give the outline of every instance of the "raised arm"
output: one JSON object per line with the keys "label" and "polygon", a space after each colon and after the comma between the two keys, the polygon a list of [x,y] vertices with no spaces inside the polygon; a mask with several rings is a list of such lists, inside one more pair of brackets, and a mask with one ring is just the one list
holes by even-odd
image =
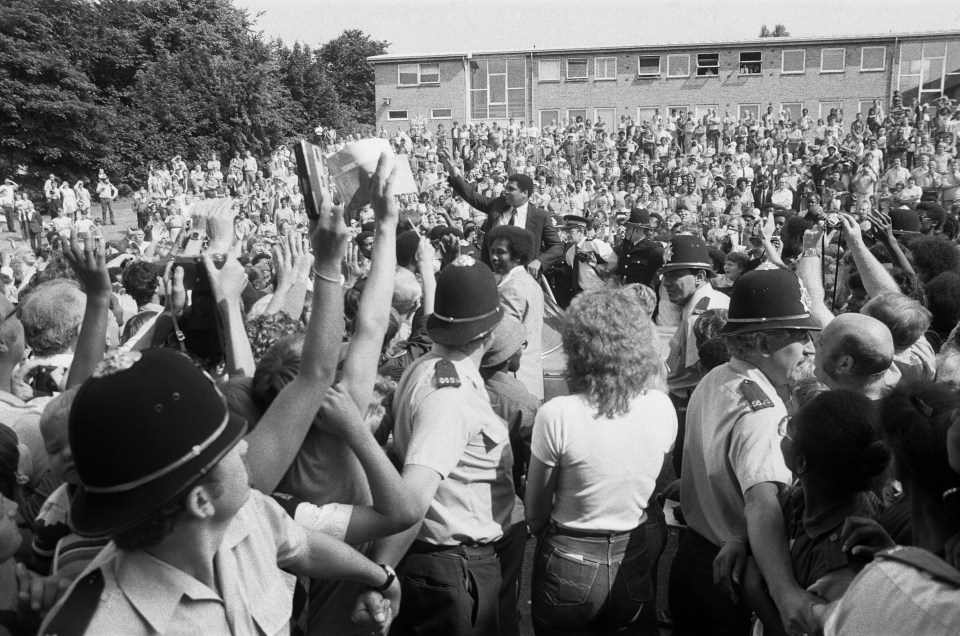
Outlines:
{"label": "raised arm", "polygon": [[297,454],[334,377],[343,331],[343,294],[340,282],[340,265],[349,235],[343,221],[343,208],[333,205],[328,191],[321,190],[320,220],[312,224],[312,243],[314,254],[314,280],[311,317],[306,331],[299,373],[279,394],[253,431],[246,437],[250,447],[248,458],[253,485],[266,494],[273,491]]}
{"label": "raised arm", "polygon": [[348,543],[354,545],[385,537],[405,530],[418,521],[413,496],[366,424],[360,410],[342,384],[338,384],[328,391],[321,407],[323,429],[335,433],[347,443],[357,456],[368,478],[373,502],[373,506],[354,506],[344,539]]}
{"label": "raised arm", "polygon": [[93,238],[87,237],[81,248],[76,227],[71,229],[70,245],[65,246],[65,241],[59,241],[59,248],[62,255],[77,276],[86,295],[86,302],[83,320],[68,378],[66,388],[77,386],[93,375],[97,365],[102,361],[106,349],[112,290],[103,249],[95,250]]}
{"label": "raised arm", "polygon": [[477,192],[476,187],[466,182],[462,177],[460,171],[452,162],[447,151],[438,151],[438,157],[448,173],[448,182],[452,189],[472,207],[484,213],[488,213],[493,199],[491,199]]}
{"label": "raised arm", "polygon": [[396,262],[396,230],[399,219],[398,205],[393,193],[393,186],[397,168],[390,155],[383,153],[380,158],[372,183],[371,201],[376,220],[376,225],[369,276],[361,298],[356,320],[356,329],[350,344],[343,371],[343,384],[363,413],[370,402],[384,336],[389,322],[389,312],[393,293]]}
{"label": "raised arm", "polygon": [[221,268],[218,268],[209,252],[204,252],[202,257],[211,285],[218,312],[223,322],[225,347],[226,369],[228,375],[252,377],[255,371],[256,365],[246,332],[240,304],[240,296],[248,281],[246,271],[233,254],[227,254]]}
{"label": "raised arm", "polygon": [[847,214],[841,215],[843,230],[847,238],[847,245],[858,268],[865,290],[870,297],[875,297],[884,293],[900,293],[899,287],[886,269],[869,250],[864,242],[859,224],[853,217]]}

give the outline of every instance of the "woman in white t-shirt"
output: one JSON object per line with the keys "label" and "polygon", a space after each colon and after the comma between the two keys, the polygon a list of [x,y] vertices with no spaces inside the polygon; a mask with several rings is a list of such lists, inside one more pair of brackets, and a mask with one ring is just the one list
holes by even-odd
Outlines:
{"label": "woman in white t-shirt", "polygon": [[548,401],[537,413],[532,438],[532,454],[525,495],[526,515],[531,531],[539,536],[532,582],[532,617],[537,635],[576,632],[658,635],[654,577],[663,539],[662,513],[653,500],[656,480],[667,454],[672,450],[677,431],[677,418],[670,399],[659,389],[661,363],[653,326],[636,294],[621,290],[600,290],[579,295],[567,311],[562,334],[567,363],[566,379],[572,394]]}

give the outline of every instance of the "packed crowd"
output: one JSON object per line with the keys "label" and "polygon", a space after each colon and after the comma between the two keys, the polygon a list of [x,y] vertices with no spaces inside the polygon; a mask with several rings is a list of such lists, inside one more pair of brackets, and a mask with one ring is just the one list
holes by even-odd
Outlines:
{"label": "packed crowd", "polygon": [[[150,165],[146,184],[132,196],[138,224],[116,241],[103,236],[118,190],[102,172],[95,190],[102,216],[92,221],[89,185],[50,177],[36,207],[10,178],[0,189],[9,240],[0,277],[0,633],[99,633],[519,634],[524,545],[536,537],[529,609],[536,634],[657,634],[661,624],[680,634],[953,634],[960,628],[960,250],[957,246],[960,112],[950,101],[904,106],[897,97],[851,120],[834,111],[822,122],[769,111],[758,119],[670,113],[645,122],[521,124],[380,131],[394,146],[371,177],[370,206],[345,210],[325,188],[309,206],[299,190],[291,151],[283,146],[260,162],[246,151],[189,165],[180,157]],[[657,615],[657,567],[666,547],[667,515],[682,534],[670,570],[668,612]],[[562,346],[565,386],[545,385],[544,367],[556,325]],[[409,161],[420,192],[394,196],[399,161]],[[354,140],[318,130],[328,153]]]}

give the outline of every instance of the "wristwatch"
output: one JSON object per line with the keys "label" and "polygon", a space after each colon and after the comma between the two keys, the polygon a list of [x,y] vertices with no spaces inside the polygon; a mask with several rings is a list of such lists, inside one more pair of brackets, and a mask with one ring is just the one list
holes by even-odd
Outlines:
{"label": "wristwatch", "polygon": [[386,564],[378,564],[388,576],[384,583],[379,586],[366,586],[371,590],[382,593],[390,587],[396,579],[396,574],[393,568]]}

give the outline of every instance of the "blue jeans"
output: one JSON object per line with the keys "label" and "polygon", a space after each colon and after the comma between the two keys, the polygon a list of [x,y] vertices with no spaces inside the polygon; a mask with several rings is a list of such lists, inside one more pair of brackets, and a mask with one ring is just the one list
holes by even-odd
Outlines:
{"label": "blue jeans", "polygon": [[619,533],[588,533],[565,529],[550,523],[538,543],[532,581],[532,617],[536,636],[559,634],[639,634],[655,636],[659,633],[656,617],[655,586],[653,577],[658,547],[648,546],[648,529],[643,525],[631,531]]}

